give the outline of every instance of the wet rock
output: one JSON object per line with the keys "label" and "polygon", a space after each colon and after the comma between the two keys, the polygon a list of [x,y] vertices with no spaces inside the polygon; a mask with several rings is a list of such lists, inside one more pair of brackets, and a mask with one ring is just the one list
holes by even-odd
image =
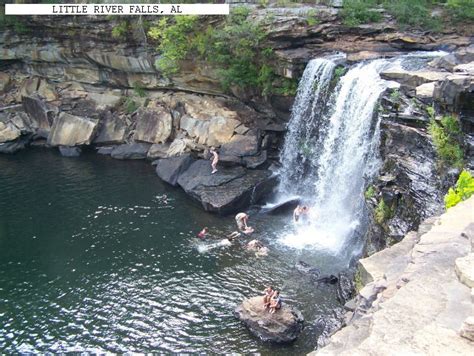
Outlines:
{"label": "wet rock", "polygon": [[296,199],[291,199],[280,203],[274,204],[266,204],[268,205],[262,207],[261,211],[262,213],[275,214],[286,213],[294,210],[299,203],[300,205],[300,199],[298,198],[294,198]]}
{"label": "wet rock", "polygon": [[236,308],[234,312],[235,317],[244,323],[251,333],[263,341],[279,343],[288,343],[297,339],[303,328],[304,324],[304,319],[301,313],[297,309],[289,307],[283,302],[281,308],[275,314],[270,314],[263,306],[263,297],[259,296],[244,300],[241,305]]}
{"label": "wet rock", "polygon": [[118,144],[123,143],[127,126],[123,119],[114,114],[107,112],[104,118],[101,122],[97,137],[92,141],[96,144]]}
{"label": "wet rock", "polygon": [[112,151],[114,150],[115,146],[108,146],[106,147],[101,147],[97,149],[97,154],[106,155],[111,155]]}
{"label": "wet rock", "polygon": [[355,288],[353,280],[350,275],[347,274],[343,272],[340,272],[338,276],[337,293],[338,300],[343,304],[344,304],[353,298],[355,294]]}
{"label": "wet rock", "polygon": [[81,149],[78,147],[63,146],[59,146],[59,150],[62,156],[67,157],[79,157],[81,153]]}
{"label": "wet rock", "polygon": [[164,143],[170,137],[172,128],[172,117],[170,112],[161,107],[157,107],[155,108],[151,108],[141,109],[138,111],[134,138],[138,141],[153,143]]}
{"label": "wet rock", "polygon": [[295,265],[295,267],[298,271],[299,272],[306,275],[311,275],[317,278],[320,274],[320,269],[314,267],[303,261],[298,261]]}
{"label": "wet rock", "polygon": [[197,160],[178,178],[178,183],[191,197],[200,202],[205,210],[222,214],[228,214],[239,210],[258,200],[272,191],[277,181],[272,176],[271,172],[266,170],[256,170],[248,171],[242,167],[234,167],[230,168],[224,167],[219,168],[217,173],[211,175],[211,166],[209,161],[205,160]]}
{"label": "wet rock", "polygon": [[173,157],[161,159],[157,161],[156,168],[156,172],[159,177],[166,182],[174,186],[178,186],[178,179],[181,173],[184,173],[194,161],[190,154],[184,154],[184,155]]}
{"label": "wet rock", "polygon": [[29,141],[30,140],[26,137],[21,137],[17,139],[16,140],[3,143],[0,143],[0,153],[4,153],[11,154],[25,148]]}
{"label": "wet rock", "polygon": [[112,150],[111,155],[112,158],[124,160],[131,159],[145,159],[148,151],[151,145],[144,143],[134,143],[130,144],[124,144],[117,146]]}
{"label": "wet rock", "polygon": [[92,142],[97,128],[98,120],[91,119],[68,114],[69,113],[61,112],[57,119],[55,120],[48,138],[48,144],[52,146],[65,146],[88,145]]}

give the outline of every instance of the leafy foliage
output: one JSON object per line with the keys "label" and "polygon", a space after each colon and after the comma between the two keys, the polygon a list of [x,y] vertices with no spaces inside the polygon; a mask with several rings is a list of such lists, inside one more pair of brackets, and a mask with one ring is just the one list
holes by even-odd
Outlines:
{"label": "leafy foliage", "polygon": [[373,10],[373,7],[378,4],[376,0],[344,0],[343,4],[343,8],[341,14],[343,19],[343,23],[348,26],[359,26],[357,25],[373,22],[377,22],[381,20],[381,16],[379,12]]}
{"label": "leafy foliage", "polygon": [[429,127],[429,131],[432,137],[438,155],[442,163],[446,165],[461,168],[463,167],[463,151],[460,142],[461,129],[460,128],[459,122],[454,116],[444,116],[439,122],[433,119],[431,121]]}
{"label": "leafy foliage", "polygon": [[374,216],[375,220],[378,224],[382,224],[392,216],[392,212],[390,208],[385,202],[382,197],[374,211]]}
{"label": "leafy foliage", "polygon": [[461,21],[474,22],[474,0],[447,0],[447,7],[448,11],[452,17],[456,20]]}
{"label": "leafy foliage", "polygon": [[130,27],[128,21],[125,20],[120,22],[115,26],[113,27],[112,32],[112,37],[116,39],[125,39],[130,30]]}
{"label": "leafy foliage", "polygon": [[268,62],[273,55],[273,48],[262,48],[262,43],[266,35],[259,23],[249,18],[250,9],[246,7],[235,7],[224,23],[219,26],[200,28],[197,16],[178,16],[172,19],[166,18],[161,19],[156,25],[152,26],[148,33],[151,38],[159,41],[158,49],[162,54],[156,65],[166,76],[176,73],[179,68],[179,62],[190,55],[216,64],[223,88],[228,89],[232,86],[237,86],[243,88],[259,88],[264,95],[270,93],[275,76],[273,69],[269,66]]}
{"label": "leafy foliage", "polygon": [[431,15],[431,0],[397,0],[395,1],[385,1],[385,7],[396,19],[401,26],[407,26],[418,27],[435,31],[439,31],[442,26],[440,19]]}
{"label": "leafy foliage", "polygon": [[366,199],[370,199],[375,196],[375,190],[373,186],[369,186],[365,192],[364,195]]}
{"label": "leafy foliage", "polygon": [[306,16],[306,22],[308,26],[313,26],[320,23],[320,21],[316,15],[316,11],[313,9],[311,9],[307,11]]}
{"label": "leafy foliage", "polygon": [[179,68],[179,64],[178,62],[184,59],[192,45],[191,41],[193,37],[191,35],[198,16],[176,16],[171,19],[168,17],[161,18],[156,25],[151,27],[148,33],[151,38],[159,41],[159,49],[161,53],[161,57],[156,62],[157,67],[164,72],[165,75],[169,75],[177,72]]}
{"label": "leafy foliage", "polygon": [[126,112],[129,114],[131,114],[138,110],[139,106],[132,98],[128,97],[127,97],[124,104]]}
{"label": "leafy foliage", "polygon": [[143,98],[147,95],[145,89],[141,86],[139,82],[135,82],[133,85],[133,90],[136,95],[141,98]]}
{"label": "leafy foliage", "polygon": [[454,188],[450,188],[448,192],[444,198],[445,204],[446,209],[447,209],[456,205],[460,202],[466,200],[474,194],[474,179],[471,174],[467,171],[463,170],[460,175],[456,184]]}
{"label": "leafy foliage", "polygon": [[272,92],[279,95],[288,96],[295,96],[297,92],[298,84],[298,80],[294,79],[283,78],[277,86],[273,86]]}
{"label": "leafy foliage", "polygon": [[340,78],[347,72],[347,68],[346,68],[342,66],[337,66],[334,71],[333,78],[333,79],[335,82],[339,81]]}

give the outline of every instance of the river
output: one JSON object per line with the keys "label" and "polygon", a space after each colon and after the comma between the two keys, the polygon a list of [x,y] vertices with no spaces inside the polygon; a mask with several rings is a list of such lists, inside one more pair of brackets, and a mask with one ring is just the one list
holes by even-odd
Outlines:
{"label": "river", "polygon": [[[259,259],[242,247],[251,238],[244,238],[230,246],[208,248],[236,228],[232,217],[219,217],[205,212],[179,189],[171,187],[160,181],[149,163],[141,161],[119,161],[87,152],[78,158],[63,158],[56,150],[33,148],[14,155],[0,155],[0,350],[5,353],[20,352],[60,352],[75,351],[98,352],[179,352],[289,354],[304,354],[314,349],[321,329],[318,321],[332,315],[334,309],[339,307],[334,286],[317,286],[293,267],[299,259],[321,268],[323,274],[336,273],[346,268],[349,262],[347,255],[312,246],[296,248],[286,243],[281,234],[291,229],[291,217],[258,214],[256,209],[250,210],[250,224],[256,228],[254,235],[270,248],[270,255]],[[243,298],[258,295],[269,282],[281,291],[285,302],[300,309],[306,320],[306,326],[298,340],[292,345],[277,346],[259,342],[231,313]],[[206,241],[200,241],[194,236],[204,226],[210,227],[211,235]],[[168,198],[167,204],[162,200],[165,193]]]}

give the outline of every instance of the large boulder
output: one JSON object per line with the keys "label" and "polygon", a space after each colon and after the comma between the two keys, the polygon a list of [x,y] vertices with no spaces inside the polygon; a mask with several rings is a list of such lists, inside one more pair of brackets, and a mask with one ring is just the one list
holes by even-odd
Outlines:
{"label": "large boulder", "polygon": [[124,120],[116,115],[109,112],[107,112],[104,119],[101,124],[97,137],[93,140],[95,144],[116,144],[123,143],[127,126]]}
{"label": "large boulder", "polygon": [[6,122],[6,123],[0,121],[0,143],[3,143],[15,140],[21,136],[21,132],[14,124],[10,122]]}
{"label": "large boulder", "polygon": [[288,343],[297,339],[303,328],[304,324],[304,319],[301,313],[296,309],[290,307],[283,303],[281,308],[275,314],[270,314],[263,306],[263,296],[257,296],[243,301],[234,311],[234,316],[238,319],[243,322],[250,332],[259,338],[263,341],[268,341],[278,343]]}
{"label": "large boulder", "polygon": [[194,138],[197,143],[212,146],[218,146],[230,141],[234,133],[234,130],[241,124],[238,120],[230,118],[220,117],[215,117],[208,120],[205,120],[186,115],[180,119],[180,128],[188,133],[190,137]]}
{"label": "large boulder", "polygon": [[37,131],[37,134],[46,138],[51,128],[53,121],[53,117],[52,112],[47,105],[40,97],[36,95],[30,96],[22,96],[22,104],[25,111],[31,119],[32,125]]}
{"label": "large boulder", "polygon": [[178,177],[178,183],[185,191],[190,196],[201,203],[203,207],[206,211],[215,212],[222,214],[229,214],[237,211],[251,204],[256,202],[271,192],[277,183],[277,178],[273,176],[271,172],[267,170],[247,170],[240,166],[231,168],[221,167],[217,173],[211,175],[211,169],[210,162],[206,160],[197,160],[183,173]]}
{"label": "large boulder", "polygon": [[131,144],[126,144],[120,145],[114,148],[111,153],[111,157],[117,159],[125,160],[126,159],[145,159],[148,151],[150,147],[150,144],[142,143],[135,143]]}
{"label": "large boulder", "polygon": [[135,134],[134,136],[135,140],[152,143],[165,143],[171,134],[172,128],[172,117],[170,112],[161,107],[157,107],[155,108],[140,109],[138,113],[138,118],[136,123]]}
{"label": "large boulder", "polygon": [[48,144],[52,146],[66,146],[89,145],[94,137],[98,121],[91,119],[68,114],[69,113],[61,112],[51,128],[50,134],[48,137]]}
{"label": "large boulder", "polygon": [[159,177],[166,182],[174,186],[178,185],[178,179],[181,173],[187,170],[194,160],[189,153],[184,155],[173,157],[161,159],[157,161],[156,168],[156,172]]}

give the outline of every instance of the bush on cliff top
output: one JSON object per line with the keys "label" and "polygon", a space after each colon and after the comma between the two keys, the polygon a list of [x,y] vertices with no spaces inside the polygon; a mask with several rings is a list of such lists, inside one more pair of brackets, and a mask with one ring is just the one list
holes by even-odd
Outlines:
{"label": "bush on cliff top", "polygon": [[466,200],[474,194],[474,179],[469,172],[464,170],[462,171],[454,188],[450,188],[448,192],[444,198],[445,204],[446,209],[447,209],[456,205],[460,202]]}

